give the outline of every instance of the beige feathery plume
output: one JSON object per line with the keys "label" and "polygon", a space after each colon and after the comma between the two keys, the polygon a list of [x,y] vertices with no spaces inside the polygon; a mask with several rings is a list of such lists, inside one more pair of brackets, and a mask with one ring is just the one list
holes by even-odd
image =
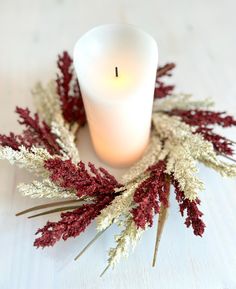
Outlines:
{"label": "beige feathery plume", "polygon": [[70,129],[68,124],[64,121],[60,105],[60,100],[58,95],[56,91],[56,86],[55,81],[50,81],[45,89],[41,83],[37,83],[35,87],[32,92],[35,102],[37,110],[39,114],[51,127],[52,132],[57,136],[57,142],[61,148],[62,155],[66,158],[71,158],[74,163],[78,163],[80,159],[78,150],[75,144],[75,137],[73,133]]}
{"label": "beige feathery plume", "polygon": [[16,151],[9,147],[0,147],[0,159],[4,159],[8,160],[11,164],[15,164],[22,168],[25,168],[30,171],[36,174],[44,177],[48,175],[48,171],[44,168],[44,162],[48,159],[52,158],[52,157],[48,152],[46,149],[33,147],[31,149],[27,149],[23,146],[21,146],[18,151]]}
{"label": "beige feathery plume", "polygon": [[180,93],[181,94],[174,94],[170,96],[160,99],[155,100],[153,106],[153,110],[154,112],[163,111],[168,111],[174,109],[193,109],[208,108],[213,106],[214,102],[209,98],[208,98],[201,100],[192,100],[192,96],[193,95]]}
{"label": "beige feathery plume", "polygon": [[181,188],[184,192],[186,197],[190,199],[195,199],[198,191],[204,189],[203,183],[195,176],[198,171],[196,165],[196,161],[200,161],[222,174],[229,177],[236,176],[236,166],[234,165],[228,164],[218,159],[212,144],[204,139],[200,134],[193,134],[193,128],[181,121],[180,117],[166,115],[161,113],[153,113],[153,122],[157,133],[163,141],[165,139],[164,150],[168,151],[167,160],[167,174],[173,174],[175,178],[179,183]]}
{"label": "beige feathery plume", "polygon": [[169,149],[169,154],[168,154],[166,171],[169,175],[173,174],[175,179],[178,180],[181,189],[184,193],[187,198],[191,200],[195,199],[197,197],[197,193],[204,190],[204,184],[195,174],[199,172],[196,166],[196,160],[192,156],[189,147],[185,148],[183,146],[181,143],[176,143],[172,140],[167,140],[165,143],[165,148]]}
{"label": "beige feathery plume", "polygon": [[96,218],[97,228],[98,231],[102,231],[112,224],[112,223],[116,223],[120,221],[119,220],[120,216],[127,213],[130,209],[130,207],[133,201],[133,195],[136,189],[139,185],[141,181],[140,179],[129,184],[124,187],[125,191],[120,195],[119,195],[114,199],[110,205],[103,209],[98,217]]}
{"label": "beige feathery plume", "polygon": [[33,96],[37,111],[39,115],[43,118],[46,123],[50,125],[52,121],[56,120],[57,118],[62,116],[59,97],[56,91],[56,86],[55,81],[51,80],[47,85],[45,89],[41,83],[37,83],[32,91]]}
{"label": "beige feathery plume", "polygon": [[198,160],[208,167],[213,169],[219,173],[224,177],[236,177],[236,165],[225,162],[218,159],[216,154],[214,153],[216,152],[211,153],[209,150],[208,153],[202,150],[202,154],[199,156]]}
{"label": "beige feathery plume", "polygon": [[47,178],[40,181],[34,181],[30,184],[26,184],[22,183],[17,186],[17,187],[21,193],[25,196],[29,196],[32,198],[39,198],[60,199],[71,198],[76,199],[77,197],[75,192],[73,191],[67,190],[62,188],[58,186],[49,179]]}
{"label": "beige feathery plume", "polygon": [[75,192],[64,189],[58,186],[48,179],[49,173],[44,167],[44,162],[52,157],[46,149],[33,147],[31,149],[27,149],[23,146],[21,146],[19,151],[16,151],[9,147],[0,147],[0,159],[4,159],[8,160],[11,164],[15,164],[22,168],[24,168],[31,172],[35,173],[36,175],[45,178],[41,181],[34,181],[30,184],[21,184],[17,187],[21,193],[26,196],[30,196],[33,198],[43,198],[41,197],[50,198],[76,198]]}
{"label": "beige feathery plume", "polygon": [[124,229],[119,235],[115,237],[117,245],[115,248],[110,248],[109,253],[108,266],[112,266],[113,267],[119,262],[120,258],[124,256],[128,256],[130,249],[130,245],[134,250],[134,248],[141,237],[141,236],[144,231],[143,229],[137,227],[133,220],[132,221],[132,217],[128,217],[124,222]]}
{"label": "beige feathery plume", "polygon": [[62,155],[66,158],[71,158],[71,159],[76,165],[80,160],[79,152],[78,150],[75,143],[75,136],[68,128],[65,124],[63,120],[56,120],[58,121],[53,121],[51,124],[51,128],[52,132],[56,135],[57,139],[56,140],[58,144],[61,148]]}

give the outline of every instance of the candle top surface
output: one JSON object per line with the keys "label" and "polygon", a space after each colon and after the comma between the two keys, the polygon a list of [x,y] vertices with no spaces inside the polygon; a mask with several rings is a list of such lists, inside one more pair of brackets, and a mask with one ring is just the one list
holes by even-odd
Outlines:
{"label": "candle top surface", "polygon": [[158,50],[156,42],[152,36],[135,26],[127,24],[108,24],[93,28],[83,35],[77,42],[74,49],[74,65],[82,88],[86,88],[87,93],[96,99],[96,95],[101,99],[114,101],[124,98],[128,95],[134,95],[138,90],[140,93],[140,87],[145,87],[145,82],[154,81],[150,75],[153,75],[153,70],[157,70],[158,56]]}

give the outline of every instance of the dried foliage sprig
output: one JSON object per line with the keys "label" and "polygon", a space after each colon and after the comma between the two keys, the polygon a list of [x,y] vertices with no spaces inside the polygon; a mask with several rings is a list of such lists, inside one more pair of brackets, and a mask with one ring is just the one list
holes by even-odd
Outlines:
{"label": "dried foliage sprig", "polygon": [[52,121],[51,125],[51,129],[52,133],[56,136],[56,141],[60,148],[60,152],[65,159],[71,159],[75,164],[79,162],[80,161],[80,157],[78,149],[76,146],[76,136],[73,131],[69,130],[68,126],[65,123],[61,118],[56,119],[58,120]]}
{"label": "dried foliage sprig", "polygon": [[119,184],[116,179],[103,168],[96,169],[94,165],[90,163],[88,164],[90,171],[86,168],[85,164],[81,161],[76,165],[71,162],[71,160],[63,160],[57,157],[58,158],[49,159],[45,161],[45,167],[50,173],[50,177],[53,182],[57,183],[61,187],[70,190],[75,190],[78,197],[87,196],[92,196],[97,197],[102,195],[113,194],[115,189],[123,186]]}
{"label": "dried foliage sprig", "polygon": [[[165,144],[166,149],[170,155],[167,164],[167,170],[175,175],[187,197],[191,199],[196,195],[190,191],[194,191],[194,187],[198,191],[203,189],[201,183],[193,176],[198,170],[194,168],[196,160],[202,162],[206,165],[214,169],[224,176],[233,177],[236,175],[235,166],[219,160],[212,144],[204,139],[200,134],[194,134],[194,128],[181,121],[180,117],[166,115],[161,113],[153,113],[153,122],[157,132],[162,139],[166,139]],[[188,187],[193,189],[185,189]]]}
{"label": "dried foliage sprig", "polygon": [[71,124],[76,122],[80,125],[84,125],[86,121],[86,117],[83,103],[80,89],[77,78],[75,76],[73,66],[73,61],[69,54],[65,50],[62,54],[58,56],[57,67],[58,65],[58,73],[56,81],[57,87],[57,92],[60,98],[61,103],[61,107],[64,118],[67,122]]}
{"label": "dried foliage sprig", "polygon": [[216,112],[207,110],[203,110],[195,109],[187,110],[173,109],[170,113],[171,115],[175,115],[180,117],[182,121],[183,121],[189,125],[195,127],[195,133],[201,134],[205,139],[213,144],[214,148],[218,153],[222,153],[226,155],[233,155],[233,142],[218,134],[214,133],[212,125],[218,125],[224,128],[229,127],[236,126],[236,121],[233,117],[229,115],[225,115],[225,112]]}
{"label": "dried foliage sprig", "polygon": [[168,85],[163,82],[163,80],[160,80],[164,77],[169,77],[172,75],[172,71],[175,67],[175,64],[173,63],[167,63],[167,64],[163,66],[158,68],[156,78],[156,85],[154,93],[154,98],[157,99],[163,98],[169,95],[171,95],[174,89],[174,85]]}
{"label": "dried foliage sprig", "polygon": [[190,94],[173,94],[174,86],[166,83],[166,77],[170,77],[175,65],[170,63],[158,68],[157,73],[152,120],[152,131],[149,145],[142,159],[128,169],[119,183],[106,169],[97,168],[91,163],[85,164],[81,161],[76,144],[76,132],[87,121],[78,81],[75,77],[72,60],[67,51],[58,56],[58,72],[56,81],[50,82],[45,88],[39,83],[33,91],[37,109],[37,113],[32,115],[28,109],[16,108],[20,118],[19,123],[24,126],[23,133],[19,135],[13,134],[0,136],[0,157],[27,169],[41,177],[28,184],[19,184],[19,190],[22,194],[34,198],[65,199],[59,202],[49,203],[31,208],[20,213],[18,215],[44,209],[28,218],[60,212],[60,220],[52,222],[48,221],[46,225],[37,231],[38,236],[33,245],[37,247],[53,246],[57,241],[79,236],[93,220],[96,220],[98,233],[78,256],[79,256],[113,224],[117,224],[121,228],[121,232],[115,239],[116,243],[115,247],[110,249],[108,259],[108,265],[103,272],[117,264],[121,257],[129,255],[130,247],[134,247],[147,228],[153,225],[155,214],[159,217],[153,261],[155,265],[158,247],[168,213],[169,205],[170,186],[173,186],[180,213],[185,219],[185,225],[192,228],[195,236],[203,236],[205,225],[202,219],[203,214],[200,210],[199,192],[204,190],[204,185],[197,175],[198,170],[197,163],[201,162],[224,176],[231,177],[236,177],[236,165],[221,161],[218,155],[232,156],[234,142],[215,132],[214,126],[230,127],[236,125],[236,121],[233,117],[220,112],[209,110],[213,105],[212,100],[193,100]]}
{"label": "dried foliage sprig", "polygon": [[1,148],[0,146],[0,159],[4,159],[9,161],[11,165],[12,164],[17,164],[20,168],[24,168],[31,172],[32,172],[37,175],[43,177],[48,177],[49,173],[48,172],[45,168],[44,166],[44,162],[52,157],[48,152],[46,149],[33,147],[30,149],[28,149],[23,146],[19,147],[19,150],[15,150],[10,147],[6,147],[2,146]]}
{"label": "dried foliage sprig", "polygon": [[216,152],[220,153],[218,154],[223,154],[227,155],[232,156],[234,152],[233,147],[233,142],[225,137],[215,133],[214,132],[213,128],[205,127],[198,127],[195,131],[195,133],[201,134],[206,141],[208,141],[213,144],[213,146]]}
{"label": "dried foliage sprig", "polygon": [[183,121],[188,124],[192,126],[204,127],[210,125],[215,125],[215,124],[219,125],[223,127],[227,127],[236,126],[236,121],[232,116],[228,115],[227,116],[225,112],[218,112],[206,110],[202,110],[196,109],[186,110],[174,109],[169,113],[172,115],[180,116],[182,120]]}
{"label": "dried foliage sprig", "polygon": [[61,213],[61,220],[54,222],[47,222],[46,226],[36,232],[36,234],[41,234],[41,236],[34,241],[34,246],[39,247],[53,246],[55,243],[61,239],[66,240],[70,237],[76,237],[80,235],[87,227],[91,222],[94,219],[98,216],[100,212],[104,207],[108,206],[111,201],[114,197],[114,195],[110,194],[97,199],[95,203],[88,204],[84,204],[79,207],[71,212]]}
{"label": "dried foliage sprig", "polygon": [[29,149],[33,146],[42,147],[46,148],[50,154],[60,154],[60,148],[56,141],[56,139],[47,123],[43,121],[40,123],[39,117],[36,112],[33,117],[30,115],[30,111],[28,108],[24,109],[16,106],[16,112],[19,116],[19,120],[18,122],[22,125],[26,127],[21,135],[16,135],[12,133],[8,136],[4,135],[0,135],[0,145],[4,147],[10,147],[15,150],[19,150],[20,146],[24,146],[24,147]]}
{"label": "dried foliage sprig", "polygon": [[133,219],[138,228],[144,229],[148,225],[151,227],[153,223],[153,219],[154,215],[159,213],[161,205],[168,208],[168,203],[169,185],[166,179],[166,173],[165,175],[166,166],[165,161],[159,161],[158,163],[149,167],[147,171],[149,172],[149,177],[144,180],[138,187],[135,192],[133,198],[136,205],[132,211]]}
{"label": "dried foliage sprig", "polygon": [[208,98],[201,100],[197,100],[193,99],[191,94],[186,94],[180,93],[178,94],[171,94],[171,96],[168,96],[162,99],[158,99],[154,100],[153,108],[153,112],[169,112],[175,109],[183,110],[196,109],[204,109],[213,107],[214,103],[210,98]]}
{"label": "dried foliage sprig", "polygon": [[199,198],[194,199],[196,200],[191,200],[187,198],[186,198],[184,193],[180,188],[178,181],[177,181],[172,178],[172,183],[175,189],[176,197],[176,199],[179,204],[180,211],[182,216],[184,216],[184,211],[187,211],[187,216],[185,222],[186,227],[192,226],[195,235],[200,236],[204,233],[205,225],[201,218],[204,214],[198,209],[198,205],[200,205],[200,201]]}
{"label": "dried foliage sprig", "polygon": [[41,83],[37,83],[33,89],[32,92],[33,97],[36,108],[37,111],[41,118],[49,125],[51,125],[52,121],[55,121],[59,119],[63,119],[62,117],[62,113],[60,100],[57,94],[56,88],[56,84],[54,81],[50,81],[45,88]]}
{"label": "dried foliage sprig", "polygon": [[54,158],[45,161],[45,167],[50,173],[50,179],[62,188],[72,191],[79,197],[85,196],[94,198],[90,204],[85,204],[71,212],[63,213],[61,215],[61,220],[57,222],[48,222],[45,227],[37,232],[43,234],[35,241],[34,245],[38,247],[51,246],[62,237],[65,241],[68,237],[75,237],[85,230],[85,229],[91,222],[94,219],[100,214],[101,210],[107,207],[115,197],[115,189],[121,187],[121,186],[112,175],[110,175],[104,168],[96,169],[93,164],[89,163],[89,172],[84,163],[80,161],[77,166],[69,160],[62,160],[59,158]]}
{"label": "dried foliage sprig", "polygon": [[17,186],[18,190],[25,196],[29,196],[32,198],[40,198],[59,199],[69,199],[73,198],[73,199],[77,198],[76,192],[73,190],[68,190],[58,186],[48,178],[46,178],[41,181],[36,180],[29,184],[26,184],[22,183]]}
{"label": "dried foliage sprig", "polygon": [[137,227],[131,216],[128,216],[124,222],[123,221],[121,226],[125,227],[124,228],[122,232],[121,230],[121,233],[115,237],[116,241],[117,244],[115,248],[111,248],[109,251],[108,265],[105,269],[101,274],[101,277],[111,265],[113,268],[120,260],[122,256],[128,256],[130,248],[130,245],[133,249],[134,248],[141,237],[141,236],[144,231],[142,228],[137,228]]}

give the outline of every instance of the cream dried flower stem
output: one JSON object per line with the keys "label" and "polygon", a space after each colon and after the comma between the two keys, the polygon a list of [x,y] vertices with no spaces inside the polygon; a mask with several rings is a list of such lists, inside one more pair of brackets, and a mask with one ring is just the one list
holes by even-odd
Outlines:
{"label": "cream dried flower stem", "polygon": [[109,255],[108,264],[101,274],[100,275],[101,278],[110,267],[114,267],[119,261],[122,256],[128,256],[130,246],[135,247],[142,234],[145,231],[142,229],[137,227],[132,218],[132,216],[127,216],[126,220],[124,222],[124,230],[119,234],[121,235],[116,236],[116,241],[117,245],[115,248],[111,248],[109,252]]}
{"label": "cream dried flower stem", "polygon": [[192,95],[190,94],[178,93],[180,94],[173,94],[162,99],[155,100],[153,106],[153,112],[168,111],[172,110],[173,109],[196,109],[209,108],[213,106],[214,102],[209,98],[208,98],[201,100],[192,100]]}
{"label": "cream dried flower stem", "polygon": [[39,198],[58,199],[64,199],[69,198],[69,199],[73,198],[73,199],[77,198],[76,193],[76,192],[71,190],[67,190],[57,185],[48,178],[46,178],[41,181],[36,180],[29,184],[25,184],[23,183],[18,185],[18,190],[25,196],[29,196],[32,198]]}
{"label": "cream dried flower stem", "polygon": [[0,159],[4,159],[8,160],[11,164],[15,164],[19,166],[21,168],[26,168],[27,170],[43,177],[47,177],[48,175],[48,171],[44,168],[44,164],[46,160],[47,160],[53,157],[48,153],[47,149],[42,148],[32,147],[31,149],[27,149],[23,146],[21,146],[18,151],[14,150],[10,147],[0,147]]}
{"label": "cream dried flower stem", "polygon": [[61,151],[62,155],[66,158],[70,158],[76,165],[80,160],[80,158],[78,148],[76,147],[75,140],[75,136],[74,132],[71,132],[62,119],[58,119],[57,121],[53,121],[51,125],[52,125],[52,132],[56,135],[57,139],[56,140],[58,144],[61,148]]}
{"label": "cream dried flower stem", "polygon": [[40,83],[37,83],[32,91],[33,96],[37,111],[39,114],[44,120],[48,125],[51,125],[51,122],[56,120],[59,117],[63,118],[61,109],[60,104],[60,100],[58,95],[56,91],[56,84],[53,80],[48,83],[46,87],[42,87],[44,86]]}

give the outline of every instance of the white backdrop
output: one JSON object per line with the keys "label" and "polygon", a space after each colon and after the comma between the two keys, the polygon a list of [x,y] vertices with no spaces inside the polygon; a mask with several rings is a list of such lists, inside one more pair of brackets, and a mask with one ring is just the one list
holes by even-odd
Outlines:
{"label": "white backdrop", "polygon": [[[219,110],[228,110],[236,117],[236,33],[235,0],[230,0],[158,0],[128,0],[124,1],[98,0],[75,1],[65,0],[0,0],[0,127],[1,133],[20,130],[13,112],[16,104],[32,107],[30,91],[36,81],[40,80],[44,82],[55,76],[55,65],[56,55],[64,49],[71,51],[76,40],[86,31],[96,25],[114,22],[126,22],[140,26],[155,37],[159,45],[160,63],[173,61],[178,64],[173,80],[177,85],[177,91],[193,92],[195,97],[213,96]],[[151,264],[156,228],[150,229],[144,236],[134,253],[126,260],[122,260],[114,271],[108,271],[103,278],[97,277],[106,265],[107,249],[113,244],[112,235],[116,232],[115,228],[109,229],[102,237],[77,263],[72,259],[95,233],[94,225],[77,239],[61,242],[53,248],[37,251],[32,245],[36,229],[44,224],[49,217],[28,220],[24,217],[15,218],[14,214],[18,211],[43,202],[21,197],[16,189],[16,184],[21,181],[30,181],[30,177],[27,173],[11,166],[6,162],[0,161],[0,289],[116,289],[120,288],[139,289],[185,289],[189,288],[204,289],[236,289],[236,220],[236,211],[235,180],[223,179],[206,168],[201,167],[200,176],[206,183],[206,190],[201,195],[204,217],[207,227],[203,238],[195,237],[190,229],[186,229],[175,202],[172,197],[170,213],[160,246],[157,268],[152,269]],[[87,130],[80,132],[83,139],[79,144],[83,160],[91,160],[98,163],[92,150]],[[236,140],[236,129],[226,131],[227,136]],[[123,171],[115,171],[118,177]]]}

